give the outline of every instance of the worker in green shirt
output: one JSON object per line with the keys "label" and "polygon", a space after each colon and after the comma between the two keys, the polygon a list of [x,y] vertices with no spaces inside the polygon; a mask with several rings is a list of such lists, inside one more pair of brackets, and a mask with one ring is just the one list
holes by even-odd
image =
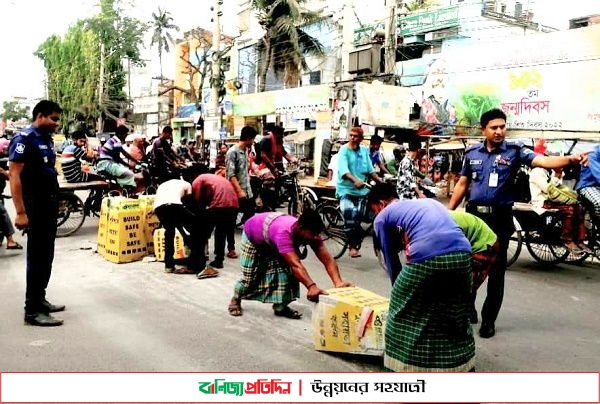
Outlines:
{"label": "worker in green shirt", "polygon": [[472,272],[473,276],[472,291],[472,300],[473,304],[470,317],[471,323],[475,324],[479,321],[475,306],[476,294],[479,287],[485,280],[498,255],[499,245],[496,235],[486,223],[478,217],[467,212],[451,210],[450,215],[461,229],[471,245],[472,253]]}

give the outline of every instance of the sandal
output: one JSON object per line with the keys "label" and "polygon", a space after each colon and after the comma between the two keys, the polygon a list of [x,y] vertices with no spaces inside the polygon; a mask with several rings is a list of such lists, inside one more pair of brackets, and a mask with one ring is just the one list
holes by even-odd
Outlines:
{"label": "sandal", "polygon": [[285,317],[291,319],[301,319],[303,315],[299,312],[290,308],[289,306],[285,306],[285,308],[281,310],[274,310],[274,314],[277,316]]}
{"label": "sandal", "polygon": [[228,307],[228,311],[231,316],[241,316],[242,314],[242,308],[240,304],[238,303],[230,303],[230,304]]}
{"label": "sandal", "polygon": [[14,242],[16,243],[12,245],[8,245],[7,243],[6,248],[8,250],[19,250],[23,249],[23,246],[18,243]]}
{"label": "sandal", "polygon": [[197,279],[203,279],[216,277],[219,275],[219,271],[216,270],[210,267],[208,267],[196,275]]}

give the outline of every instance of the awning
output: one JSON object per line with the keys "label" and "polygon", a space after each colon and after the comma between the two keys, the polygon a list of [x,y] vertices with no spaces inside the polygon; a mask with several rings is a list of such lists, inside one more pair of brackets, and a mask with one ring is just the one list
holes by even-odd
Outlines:
{"label": "awning", "polygon": [[438,143],[432,144],[429,147],[430,150],[437,151],[461,150],[462,150],[466,149],[464,143],[460,140],[449,140],[447,141],[443,141]]}
{"label": "awning", "polygon": [[[195,103],[190,103],[192,104],[185,104],[180,106],[177,111],[176,118],[192,118],[193,113],[197,111],[197,108]],[[201,106],[199,106],[199,107],[201,111]]]}
{"label": "awning", "polygon": [[284,138],[284,141],[289,142],[293,142],[297,144],[300,144],[313,139],[316,137],[316,130],[312,129],[313,130],[306,130],[297,132],[293,134],[289,135]]}

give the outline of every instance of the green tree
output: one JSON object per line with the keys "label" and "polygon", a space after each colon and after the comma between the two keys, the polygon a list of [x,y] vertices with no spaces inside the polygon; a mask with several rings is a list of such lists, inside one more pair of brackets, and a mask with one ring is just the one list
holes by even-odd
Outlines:
{"label": "green tree", "polygon": [[139,48],[146,25],[138,20],[125,16],[118,0],[100,0],[100,12],[94,17],[79,21],[69,28],[64,37],[53,35],[43,42],[35,53],[44,63],[47,76],[47,89],[49,98],[59,103],[64,109],[63,115],[65,124],[71,125],[75,122],[88,122],[98,119],[102,122],[101,128],[106,120],[107,126],[115,127],[117,118],[126,115],[130,103],[123,90],[127,78],[121,61],[128,60],[133,64],[142,65]]}
{"label": "green tree", "polygon": [[64,110],[63,117],[63,122],[68,125],[74,121],[91,121],[100,116],[100,107],[98,103],[97,90],[99,69],[98,37],[91,31],[86,29],[84,21],[79,21],[69,29],[63,38],[54,35],[48,38],[38,49],[35,54],[44,62],[47,75],[47,88],[48,98],[57,101]]}
{"label": "green tree", "polygon": [[151,40],[150,47],[157,45],[159,60],[161,81],[163,80],[162,57],[163,51],[168,52],[170,51],[169,44],[173,45],[174,41],[170,31],[172,30],[179,31],[179,27],[172,23],[173,19],[170,13],[164,10],[159,6],[157,13],[152,12],[152,18],[151,25],[153,28],[153,34]]}
{"label": "green tree", "polygon": [[20,104],[16,101],[4,101],[2,107],[3,111],[0,117],[6,121],[17,121],[21,119],[29,118],[29,108],[18,105]]}
{"label": "green tree", "polygon": [[305,56],[309,55],[321,58],[325,56],[323,45],[315,38],[307,34],[301,27],[316,24],[325,24],[325,18],[318,13],[307,11],[302,7],[308,0],[252,0],[252,6],[256,13],[259,22],[265,32],[258,45],[259,60],[258,67],[258,92],[265,92],[267,74],[270,69],[279,78],[283,73],[283,81],[287,87],[297,87],[299,82],[301,69],[307,69]]}

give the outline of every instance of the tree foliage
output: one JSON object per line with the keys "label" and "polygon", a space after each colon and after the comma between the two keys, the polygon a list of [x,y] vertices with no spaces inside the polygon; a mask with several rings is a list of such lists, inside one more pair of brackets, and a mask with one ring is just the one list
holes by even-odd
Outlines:
{"label": "tree foliage", "polygon": [[[35,53],[44,63],[46,69],[48,97],[59,103],[64,110],[63,122],[70,125],[74,122],[89,122],[100,117],[106,118],[112,127],[116,118],[125,114],[128,106],[128,100],[123,90],[126,80],[122,60],[127,59],[134,64],[142,65],[139,48],[146,25],[138,20],[125,16],[118,0],[99,0],[100,12],[92,18],[80,20],[72,26],[62,38],[54,34],[43,42]],[[101,73],[103,77],[102,95],[98,93]],[[104,70],[101,72],[101,61],[104,63]]]}
{"label": "tree foliage", "polygon": [[307,69],[305,56],[309,55],[321,58],[325,56],[323,45],[315,38],[307,34],[301,27],[316,24],[325,24],[325,18],[318,13],[305,10],[303,6],[308,0],[252,0],[252,6],[256,13],[259,22],[265,32],[258,46],[259,56],[258,76],[259,80],[258,87],[259,92],[265,91],[266,85],[267,71],[272,70],[277,77],[283,75],[283,80],[287,87],[297,87],[299,82],[301,69]]}
{"label": "tree foliage", "polygon": [[13,122],[28,118],[29,116],[29,108],[22,106],[16,101],[4,101],[2,107],[3,111],[0,115],[0,117],[6,121],[11,121]]}
{"label": "tree foliage", "polygon": [[174,30],[179,32],[179,27],[172,23],[173,19],[170,13],[158,7],[158,13],[152,13],[152,18],[151,25],[153,28],[153,32],[150,45],[151,47],[155,45],[157,46],[160,68],[160,74],[161,80],[163,79],[162,58],[163,51],[168,53],[170,50],[169,45],[174,43],[174,41],[170,31]]}

